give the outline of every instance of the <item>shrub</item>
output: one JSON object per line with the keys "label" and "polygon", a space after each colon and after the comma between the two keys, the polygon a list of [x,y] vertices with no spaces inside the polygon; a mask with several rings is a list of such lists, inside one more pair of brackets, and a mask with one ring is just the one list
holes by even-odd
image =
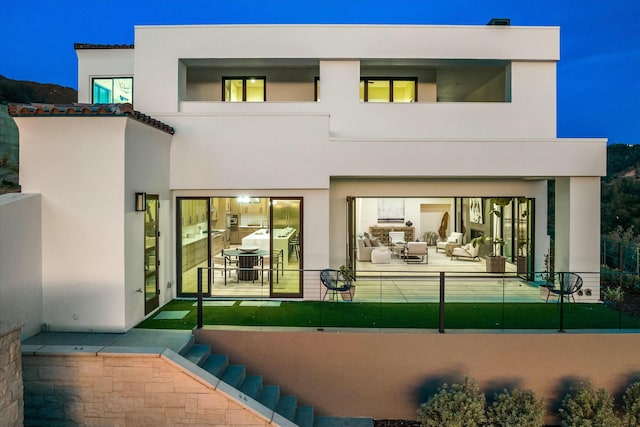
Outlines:
{"label": "shrub", "polygon": [[623,395],[624,407],[624,424],[628,426],[635,426],[640,425],[640,382],[635,382],[628,387]]}
{"label": "shrub", "polygon": [[614,403],[613,399],[605,389],[601,388],[595,391],[589,382],[580,385],[568,393],[563,400],[559,409],[563,427],[594,427],[598,426],[605,427],[617,427],[621,425],[621,421],[616,415],[614,411]]}
{"label": "shrub", "polygon": [[544,402],[543,398],[538,399],[533,391],[528,390],[524,391],[515,389],[510,392],[506,390],[495,395],[495,400],[488,409],[488,421],[490,426],[511,427],[539,427],[544,425]]}
{"label": "shrub", "polygon": [[439,389],[437,393],[419,407],[418,412],[418,419],[425,427],[469,427],[482,426],[486,420],[485,411],[485,405],[486,401],[483,393],[480,393],[478,385],[475,380],[465,376],[465,381],[461,384],[453,384],[450,388],[446,383]]}

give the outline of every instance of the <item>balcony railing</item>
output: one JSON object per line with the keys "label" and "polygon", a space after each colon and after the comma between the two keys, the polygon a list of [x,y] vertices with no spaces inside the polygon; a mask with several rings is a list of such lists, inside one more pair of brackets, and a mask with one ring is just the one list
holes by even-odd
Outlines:
{"label": "balcony railing", "polygon": [[[333,295],[320,283],[320,270],[286,270],[280,281],[289,275],[303,278],[306,282],[317,280],[317,295],[305,295],[306,300],[279,299],[270,297],[268,279],[263,287],[259,280],[252,284],[259,292],[252,295],[222,296],[212,287],[210,300],[225,300],[224,304],[205,304],[202,289],[208,275],[220,274],[219,269],[198,268],[198,302],[186,302],[197,308],[196,325],[199,329],[206,325],[222,325],[292,327],[304,327],[322,330],[329,328],[360,328],[384,330],[395,329],[429,329],[443,333],[448,330],[459,329],[514,331],[531,330],[564,332],[570,330],[640,331],[640,295],[640,279],[637,275],[608,272],[576,272],[583,282],[581,288],[569,294],[562,290],[563,273],[531,272],[525,276],[512,273],[416,272],[402,271],[367,272],[356,277],[354,300],[340,294]],[[548,292],[548,286],[554,286],[555,293]]]}

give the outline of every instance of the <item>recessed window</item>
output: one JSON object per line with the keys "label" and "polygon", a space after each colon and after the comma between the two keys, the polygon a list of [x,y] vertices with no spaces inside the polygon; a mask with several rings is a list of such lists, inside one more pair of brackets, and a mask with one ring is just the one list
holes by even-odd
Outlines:
{"label": "recessed window", "polygon": [[228,102],[264,102],[266,97],[266,92],[265,77],[223,77],[223,101]]}
{"label": "recessed window", "polygon": [[394,102],[398,103],[405,102],[417,102],[417,93],[416,89],[417,83],[417,78],[363,78],[360,82],[360,100],[364,102]]}
{"label": "recessed window", "polygon": [[133,77],[119,77],[117,78],[92,78],[92,103],[102,104],[121,103],[133,103]]}

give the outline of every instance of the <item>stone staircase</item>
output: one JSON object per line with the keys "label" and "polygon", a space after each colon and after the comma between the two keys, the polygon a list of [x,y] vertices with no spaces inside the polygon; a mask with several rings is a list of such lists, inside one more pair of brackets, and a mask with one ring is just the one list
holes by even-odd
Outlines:
{"label": "stone staircase", "polygon": [[269,418],[274,423],[281,426],[318,427],[373,427],[373,420],[369,418],[356,418],[315,416],[313,406],[299,406],[295,396],[282,396],[278,385],[264,385],[262,376],[255,375],[247,375],[245,366],[230,364],[228,357],[224,355],[211,354],[211,350],[208,345],[196,344],[192,340],[180,353],[185,358],[206,372],[199,376],[206,381],[213,383],[219,389],[247,406]]}

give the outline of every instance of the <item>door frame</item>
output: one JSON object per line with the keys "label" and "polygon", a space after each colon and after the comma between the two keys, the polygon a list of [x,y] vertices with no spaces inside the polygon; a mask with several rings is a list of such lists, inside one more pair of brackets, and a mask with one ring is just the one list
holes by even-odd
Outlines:
{"label": "door frame", "polygon": [[[206,214],[207,222],[207,230],[211,229],[211,196],[178,196],[176,199],[176,283],[176,297],[193,297],[197,296],[197,292],[192,293],[188,292],[182,292],[182,226],[181,222],[182,214],[182,207],[181,202],[184,200],[205,200],[207,204]],[[211,297],[211,239],[209,233],[207,237],[207,279],[205,283],[203,280],[203,296],[207,297]]]}
{"label": "door frame", "polygon": [[[273,274],[269,274],[269,298],[304,298],[304,209],[304,198],[300,196],[286,196],[282,197],[268,196],[269,208],[269,252],[273,254],[273,228],[274,224],[273,209],[273,200],[299,201],[299,230],[297,231],[299,239],[299,245],[300,255],[298,259],[298,271],[299,269],[298,279],[299,291],[296,293],[274,293],[274,285]],[[274,257],[270,257],[270,263],[269,267],[271,272],[275,271],[273,264]]]}
{"label": "door frame", "polygon": [[[146,315],[159,307],[159,297],[160,293],[159,280],[159,267],[160,263],[159,256],[159,239],[160,235],[159,230],[159,210],[160,204],[159,199],[159,195],[155,195],[147,194],[146,197],[144,217],[144,241],[143,245],[144,253],[144,262],[145,266],[144,273],[144,294],[144,311]],[[155,239],[155,245],[153,248],[155,251],[155,264],[153,272],[147,272],[147,249],[146,245],[147,229],[147,220],[149,216],[153,217],[149,211],[149,202],[155,200],[155,225],[154,229]],[[152,298],[147,298],[146,288],[148,279],[153,276],[155,276],[155,294]]]}

